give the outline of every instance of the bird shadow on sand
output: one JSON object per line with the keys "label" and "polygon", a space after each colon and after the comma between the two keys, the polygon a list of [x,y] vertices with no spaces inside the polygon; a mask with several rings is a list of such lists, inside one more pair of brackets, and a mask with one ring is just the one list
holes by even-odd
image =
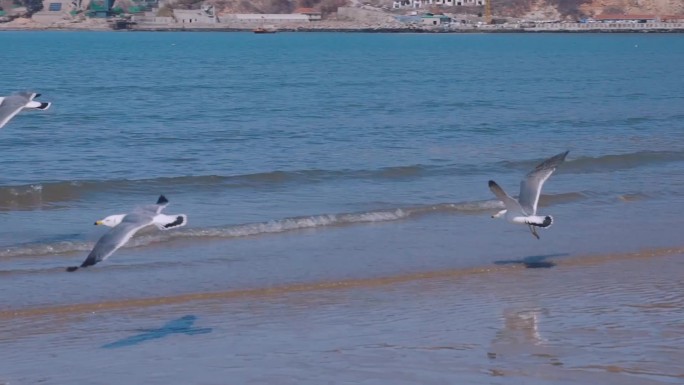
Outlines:
{"label": "bird shadow on sand", "polygon": [[558,253],[554,254],[540,255],[529,256],[516,260],[502,260],[496,261],[493,263],[499,265],[514,264],[521,264],[528,268],[550,268],[556,265],[554,262],[546,260],[549,258],[569,256],[569,253]]}
{"label": "bird shadow on sand", "polygon": [[142,329],[143,333],[131,336],[102,346],[102,348],[109,349],[136,345],[146,341],[163,338],[173,334],[184,334],[189,335],[206,334],[211,332],[213,328],[194,328],[192,327],[197,318],[195,315],[187,315],[169,322],[157,329]]}

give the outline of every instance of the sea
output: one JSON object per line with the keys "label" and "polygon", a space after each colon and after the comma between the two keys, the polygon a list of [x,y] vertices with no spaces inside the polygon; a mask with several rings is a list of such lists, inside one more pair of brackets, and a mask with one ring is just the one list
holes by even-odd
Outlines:
{"label": "sea", "polygon": [[[53,105],[46,111],[21,111],[0,133],[0,384],[533,384],[684,384],[684,219],[684,34],[549,34],[299,33],[7,31],[0,33],[0,94],[31,90]],[[68,274],[64,268],[80,264],[107,228],[93,222],[156,202],[161,194],[170,201],[163,213],[188,215],[188,225],[174,230],[143,229],[111,257],[94,266]],[[520,180],[541,161],[566,150],[570,155],[544,185],[538,213],[553,216],[554,224],[534,238],[526,227],[490,217],[504,207],[487,187],[493,179],[512,196],[518,195]]]}

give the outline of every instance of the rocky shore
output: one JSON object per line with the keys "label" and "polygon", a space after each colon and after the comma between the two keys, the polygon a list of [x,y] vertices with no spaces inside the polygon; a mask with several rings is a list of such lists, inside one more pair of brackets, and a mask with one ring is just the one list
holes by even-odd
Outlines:
{"label": "rocky shore", "polygon": [[[270,27],[277,32],[351,32],[424,33],[499,33],[522,32],[569,32],[574,33],[591,32],[611,33],[684,32],[684,23],[528,23],[485,24],[481,23],[453,23],[436,26],[404,23],[394,20],[374,23],[344,20],[321,20],[321,21],[301,23],[280,23]],[[191,25],[176,23],[150,23],[130,21],[122,19],[108,19],[62,20],[50,23],[43,23],[27,18],[18,18],[10,22],[0,23],[0,30],[77,30],[100,31],[114,30],[137,31],[210,31],[237,32],[251,31],[261,26],[256,23],[243,22],[195,23]]]}

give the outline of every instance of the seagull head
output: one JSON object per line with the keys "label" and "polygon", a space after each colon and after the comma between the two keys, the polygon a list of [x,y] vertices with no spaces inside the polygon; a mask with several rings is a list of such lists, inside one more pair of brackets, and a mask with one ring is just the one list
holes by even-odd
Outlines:
{"label": "seagull head", "polygon": [[110,227],[114,227],[121,223],[123,219],[125,216],[125,214],[119,214],[115,215],[111,215],[101,220],[96,221],[93,225],[102,225]]}

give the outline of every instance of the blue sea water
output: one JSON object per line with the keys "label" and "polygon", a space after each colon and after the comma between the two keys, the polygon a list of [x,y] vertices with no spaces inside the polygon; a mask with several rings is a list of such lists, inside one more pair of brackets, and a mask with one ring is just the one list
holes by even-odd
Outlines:
{"label": "blue sea water", "polygon": [[[513,262],[559,260],[599,253],[618,253],[680,245],[684,197],[684,36],[676,34],[487,34],[194,33],[76,32],[1,32],[0,37],[0,94],[27,89],[42,93],[40,100],[54,103],[47,112],[23,111],[0,131],[0,310],[7,311],[59,306],[103,303],[237,290],[257,290],[312,283],[330,283],[454,269],[487,268]],[[93,221],[155,202],[160,193],[171,201],[165,213],[187,213],[190,224],[174,232],[144,231],[105,262],[79,273],[65,274],[64,267],[79,264],[106,229],[92,226]],[[522,176],[545,158],[570,149],[569,157],[544,187],[540,213],[553,215],[556,223],[535,240],[525,228],[489,218],[501,208],[486,185],[493,178],[514,196]],[[247,326],[253,316],[277,333],[272,351],[283,349],[276,341],[297,341],[270,301],[271,310],[240,320],[245,335],[259,332]],[[125,329],[126,314],[113,321],[118,334],[93,346],[135,345],[146,332]],[[35,340],[35,346],[13,344],[28,358],[45,345],[62,346],[69,334],[56,333],[53,340]],[[145,323],[152,331],[184,314],[201,328],[208,326],[201,317],[182,312]],[[18,368],[10,378],[31,384],[41,379]],[[102,381],[142,377],[123,369]],[[153,350],[166,334],[155,335],[143,348]],[[44,376],[54,382],[74,383],[75,378]],[[12,326],[7,323],[3,340],[13,341]],[[335,320],[345,305],[322,317]],[[368,304],[364,302],[356,320],[362,323]],[[206,372],[207,383],[223,383]],[[109,360],[85,348],[99,362]],[[97,375],[78,379],[98,383]],[[319,373],[321,382],[336,377]]]}
{"label": "blue sea water", "polygon": [[[2,271],[39,270],[77,263],[104,231],[91,225],[97,219],[153,202],[163,193],[172,201],[166,212],[189,214],[189,226],[175,232],[149,232],[133,240],[138,257],[126,259],[133,251],[121,251],[105,265],[154,261],[143,256],[170,247],[176,257],[164,257],[165,263],[183,263],[198,250],[212,260],[230,255],[232,246],[268,243],[287,259],[286,240],[312,236],[321,242],[338,231],[369,234],[379,222],[410,227],[402,241],[416,244],[426,259],[435,258],[441,243],[457,245],[468,255],[497,253],[497,248],[470,244],[473,239],[496,241],[506,234],[527,247],[533,243],[523,229],[487,220],[499,207],[487,187],[486,180],[495,179],[514,195],[521,177],[542,159],[570,149],[568,160],[544,189],[549,212],[562,212],[550,234],[565,241],[580,229],[562,228],[562,223],[583,223],[582,228],[600,227],[604,232],[645,222],[652,228],[678,223],[683,201],[684,139],[684,39],[679,35],[587,35],[385,34],[287,33],[265,36],[242,33],[155,33],[7,32],[0,34],[3,68],[1,91],[35,90],[54,106],[44,113],[28,111],[19,115],[0,132],[0,207],[4,224],[0,233]],[[443,255],[435,266],[420,262],[423,268],[490,263],[488,259]],[[367,241],[382,250],[395,242],[380,233]],[[301,268],[317,271],[316,262],[291,262],[295,281]],[[355,235],[336,252],[341,257],[364,245],[354,243]],[[664,243],[679,241],[678,232],[657,230]],[[455,221],[446,239],[439,232],[439,221]],[[633,238],[626,232],[609,238],[613,246]],[[304,228],[315,232],[295,235],[290,231]],[[423,245],[420,240],[433,238],[435,245]],[[271,233],[289,233],[274,239]],[[418,257],[408,252],[405,261]]]}
{"label": "blue sea water", "polygon": [[[187,212],[191,223],[179,232],[151,232],[133,241],[143,255],[156,249],[143,247],[181,240],[192,250],[219,242],[221,254],[232,247],[219,241],[251,235],[245,242],[261,243],[270,233],[308,227],[323,239],[329,226],[354,223],[364,233],[370,223],[426,221],[426,234],[431,220],[462,221],[449,236],[469,253],[466,239],[498,237],[510,230],[520,242],[531,243],[523,229],[485,221],[498,206],[485,182],[495,178],[513,195],[522,176],[542,159],[569,149],[568,161],[545,187],[549,211],[567,210],[556,222],[587,221],[594,227],[630,220],[676,222],[683,207],[684,127],[684,39],[679,35],[582,35],[390,34],[284,33],[266,36],[243,33],[163,33],[3,32],[0,36],[4,72],[0,79],[1,91],[35,90],[54,106],[44,113],[24,111],[0,131],[0,208],[5,225],[0,232],[2,270],[60,266],[80,259],[104,231],[92,226],[94,220],[155,201],[160,193],[170,198],[169,213]],[[387,245],[389,241],[378,235],[377,244]],[[560,236],[560,228],[545,233]],[[479,223],[468,232],[467,222]]]}

